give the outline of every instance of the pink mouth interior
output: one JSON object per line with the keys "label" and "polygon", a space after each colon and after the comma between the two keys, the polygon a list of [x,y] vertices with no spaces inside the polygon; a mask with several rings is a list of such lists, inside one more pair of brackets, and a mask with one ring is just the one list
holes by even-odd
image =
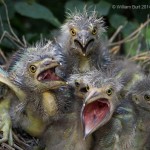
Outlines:
{"label": "pink mouth interior", "polygon": [[58,77],[55,73],[55,68],[51,68],[51,69],[46,70],[39,74],[38,76],[38,80],[41,81],[51,80],[54,81],[61,80],[60,77]]}
{"label": "pink mouth interior", "polygon": [[88,134],[91,130],[99,125],[100,125],[100,124],[109,112],[110,112],[109,103],[107,99],[100,99],[98,100],[93,102],[85,106],[85,107],[83,111],[83,120],[85,127],[85,134]]}

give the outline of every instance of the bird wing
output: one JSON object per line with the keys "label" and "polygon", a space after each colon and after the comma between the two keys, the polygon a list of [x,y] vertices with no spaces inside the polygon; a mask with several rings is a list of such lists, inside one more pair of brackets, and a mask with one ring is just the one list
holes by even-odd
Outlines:
{"label": "bird wing", "polygon": [[15,85],[13,84],[9,78],[9,76],[8,72],[4,71],[1,67],[0,70],[0,83],[4,84],[10,88],[16,95],[19,99],[21,101],[23,101],[24,100],[26,96],[24,92],[19,88]]}

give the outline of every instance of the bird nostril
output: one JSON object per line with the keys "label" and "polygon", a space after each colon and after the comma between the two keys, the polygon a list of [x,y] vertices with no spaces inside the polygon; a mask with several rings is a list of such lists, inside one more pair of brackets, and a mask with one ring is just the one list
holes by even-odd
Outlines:
{"label": "bird nostril", "polygon": [[46,66],[50,65],[52,62],[53,61],[45,61],[44,64]]}
{"label": "bird nostril", "polygon": [[79,35],[79,39],[83,38],[81,37],[83,36]]}
{"label": "bird nostril", "polygon": [[89,86],[84,87],[80,88],[80,92],[85,93],[87,93],[89,90]]}

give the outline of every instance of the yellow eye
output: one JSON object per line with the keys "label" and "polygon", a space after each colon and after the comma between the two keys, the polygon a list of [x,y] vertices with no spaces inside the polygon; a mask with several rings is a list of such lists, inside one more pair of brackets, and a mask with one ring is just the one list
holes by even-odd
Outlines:
{"label": "yellow eye", "polygon": [[76,35],[76,33],[75,29],[72,28],[70,31],[71,35],[74,36]]}
{"label": "yellow eye", "polygon": [[95,27],[92,31],[92,33],[94,36],[97,32],[97,29]]}
{"label": "yellow eye", "polygon": [[145,94],[144,97],[145,100],[150,101],[150,95]]}
{"label": "yellow eye", "polygon": [[111,96],[113,91],[113,89],[111,88],[106,91],[106,92],[108,96]]}
{"label": "yellow eye", "polygon": [[34,65],[31,65],[29,68],[30,72],[35,73],[37,69],[38,68]]}

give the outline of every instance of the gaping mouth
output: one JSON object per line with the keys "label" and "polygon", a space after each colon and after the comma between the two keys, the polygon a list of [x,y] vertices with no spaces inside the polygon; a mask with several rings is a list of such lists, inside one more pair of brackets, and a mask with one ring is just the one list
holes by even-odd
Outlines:
{"label": "gaping mouth", "polygon": [[40,81],[59,81],[62,79],[56,75],[55,72],[55,68],[50,68],[46,70],[45,70],[38,75],[37,80]]}
{"label": "gaping mouth", "polygon": [[83,54],[84,53],[85,54],[88,46],[94,42],[94,39],[92,39],[88,41],[84,47],[78,40],[74,40],[74,42],[77,46],[81,48]]}
{"label": "gaping mouth", "polygon": [[85,106],[82,113],[82,120],[84,124],[85,134],[86,135],[88,134],[94,129],[98,126],[100,126],[101,123],[105,120],[106,116],[110,114],[110,104],[108,100],[104,98],[100,98],[102,99],[99,99],[86,105]]}

